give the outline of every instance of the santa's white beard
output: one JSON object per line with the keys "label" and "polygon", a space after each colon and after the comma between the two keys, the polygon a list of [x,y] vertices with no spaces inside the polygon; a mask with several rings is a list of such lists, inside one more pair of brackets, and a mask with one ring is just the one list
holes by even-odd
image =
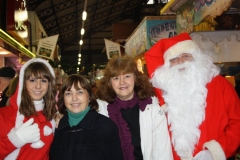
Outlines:
{"label": "santa's white beard", "polygon": [[167,65],[157,69],[154,73],[153,77],[151,81],[154,87],[159,88],[163,91],[163,97],[168,106],[166,110],[168,117],[168,122],[170,126],[170,130],[172,134],[172,141],[175,150],[180,157],[186,158],[192,155],[194,151],[194,145],[198,142],[200,135],[199,125],[202,123],[205,118],[206,97],[207,93],[206,85],[212,78],[218,74],[218,69],[214,66],[212,66],[212,63],[207,60],[205,61],[199,61],[202,63],[196,62],[198,61],[187,62],[169,68]]}

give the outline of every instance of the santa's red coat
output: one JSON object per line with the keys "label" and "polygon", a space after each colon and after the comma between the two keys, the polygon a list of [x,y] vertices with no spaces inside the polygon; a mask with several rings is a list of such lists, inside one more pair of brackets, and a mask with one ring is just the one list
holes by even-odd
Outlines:
{"label": "santa's red coat", "polygon": [[[203,150],[203,145],[207,142],[214,140],[221,145],[220,149],[224,152],[226,157],[232,156],[240,144],[240,102],[238,96],[233,87],[224,77],[220,76],[216,76],[211,82],[207,84],[208,93],[206,101],[207,105],[205,111],[206,116],[204,121],[200,126],[201,133],[199,141],[195,146],[195,150],[193,156],[199,152]],[[174,145],[173,147],[174,160],[180,160],[180,159],[174,150]],[[218,155],[219,147],[210,151],[217,151],[214,153]]]}

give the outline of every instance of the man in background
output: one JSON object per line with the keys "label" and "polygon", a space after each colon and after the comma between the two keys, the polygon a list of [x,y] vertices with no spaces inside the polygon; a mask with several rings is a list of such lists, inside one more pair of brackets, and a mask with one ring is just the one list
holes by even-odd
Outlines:
{"label": "man in background", "polygon": [[2,107],[6,106],[6,103],[9,97],[7,95],[6,97],[6,92],[8,89],[9,84],[12,79],[13,77],[14,79],[16,72],[15,74],[15,70],[11,67],[3,67],[1,68],[0,69],[0,91],[2,92],[1,94],[0,103],[0,107]]}

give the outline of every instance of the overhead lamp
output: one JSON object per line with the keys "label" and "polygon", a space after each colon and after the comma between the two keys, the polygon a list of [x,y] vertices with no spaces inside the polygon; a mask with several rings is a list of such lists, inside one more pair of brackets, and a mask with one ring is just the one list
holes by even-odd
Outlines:
{"label": "overhead lamp", "polygon": [[79,58],[78,61],[81,61],[81,58]]}
{"label": "overhead lamp", "polygon": [[84,35],[85,31],[85,29],[83,27],[81,30],[81,35]]}
{"label": "overhead lamp", "polygon": [[82,64],[80,63],[82,62],[78,62],[78,65]]}
{"label": "overhead lamp", "polygon": [[80,40],[79,43],[81,46],[83,44],[83,40]]}
{"label": "overhead lamp", "polygon": [[0,51],[0,55],[5,55],[9,53],[9,52],[4,51]]}
{"label": "overhead lamp", "polygon": [[82,20],[86,20],[87,16],[87,12],[84,10],[82,14]]}
{"label": "overhead lamp", "polygon": [[81,57],[81,53],[80,54],[79,52],[78,57]]}

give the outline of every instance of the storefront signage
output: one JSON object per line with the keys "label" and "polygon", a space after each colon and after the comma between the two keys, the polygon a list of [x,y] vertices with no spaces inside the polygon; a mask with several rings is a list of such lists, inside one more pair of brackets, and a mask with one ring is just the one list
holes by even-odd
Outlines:
{"label": "storefront signage", "polygon": [[28,15],[26,5],[26,1],[24,0],[8,0],[7,3],[7,8],[6,13],[7,11],[6,27],[6,31],[11,35],[19,42],[24,45],[28,45],[29,41],[28,39],[29,35],[29,27],[27,26],[31,25],[28,23]]}
{"label": "storefront signage", "polygon": [[146,17],[142,22],[137,28],[127,41],[125,45],[125,53],[129,55],[136,56],[146,51],[159,40],[163,38],[168,38],[172,37],[176,35],[176,23],[175,16],[173,17],[169,17],[165,16],[164,18],[162,17]]}

